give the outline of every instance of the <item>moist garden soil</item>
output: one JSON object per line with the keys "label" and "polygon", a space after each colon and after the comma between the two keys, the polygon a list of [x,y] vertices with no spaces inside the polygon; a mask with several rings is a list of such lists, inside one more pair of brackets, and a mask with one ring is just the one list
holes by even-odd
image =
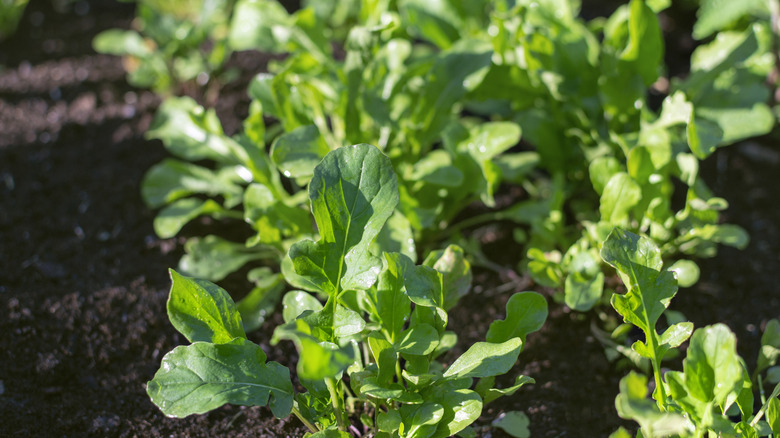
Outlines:
{"label": "moist garden soil", "polygon": [[[167,268],[175,266],[183,251],[181,239],[158,240],[152,229],[153,213],[142,204],[139,187],[144,171],[167,155],[160,143],[142,137],[160,100],[152,93],[131,88],[125,83],[121,59],[94,53],[90,41],[97,32],[112,27],[129,27],[134,5],[106,1],[74,2],[57,11],[49,0],[30,3],[17,34],[0,45],[0,437],[105,437],[250,437],[300,436],[306,431],[297,420],[276,420],[266,408],[225,406],[208,414],[181,419],[166,419],[146,396],[145,385],[158,368],[163,355],[184,340],[168,322],[165,307],[169,286]],[[699,326],[723,321],[737,334],[739,351],[753,367],[765,321],[780,316],[780,297],[775,280],[780,269],[780,192],[780,155],[771,136],[720,150],[702,164],[712,191],[731,202],[723,220],[743,226],[753,238],[747,250],[722,249],[716,258],[700,262],[703,277],[694,288],[681,290],[671,306]],[[589,327],[600,318],[596,312],[577,314],[554,302],[549,291],[536,289],[550,297],[550,317],[541,331],[530,336],[514,372],[532,376],[537,382],[487,406],[477,426],[481,436],[505,437],[503,431],[481,428],[502,412],[519,409],[529,416],[532,437],[604,437],[622,425],[634,430],[635,426],[618,418],[613,405],[620,377],[628,371],[608,359]],[[476,270],[474,289],[453,314],[451,324],[465,345],[482,339],[491,320],[503,317],[504,304],[512,292],[534,287],[528,281]],[[236,132],[247,111],[246,85],[252,74],[264,70],[267,58],[246,52],[230,61],[247,74],[223,90],[216,108],[227,132]],[[279,315],[251,336],[275,361],[292,366],[293,349],[288,345],[270,346],[267,341]],[[512,230],[505,224],[482,234],[488,255],[519,254],[521,249],[508,249]],[[674,39],[669,56],[692,50],[692,41],[668,15],[664,25]],[[242,281],[235,280],[227,288],[240,296]],[[600,2],[608,14],[615,2]],[[614,318],[616,314],[606,307],[603,314]]]}

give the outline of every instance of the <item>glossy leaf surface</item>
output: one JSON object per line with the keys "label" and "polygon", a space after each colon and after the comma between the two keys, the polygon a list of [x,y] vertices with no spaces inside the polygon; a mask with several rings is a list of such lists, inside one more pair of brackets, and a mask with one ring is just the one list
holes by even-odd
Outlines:
{"label": "glossy leaf surface", "polygon": [[187,346],[179,346],[165,356],[160,369],[152,380],[147,385],[147,392],[155,404],[168,416],[180,417],[207,412],[228,403],[251,406],[263,406],[268,404],[275,416],[282,418],[290,414],[293,404],[293,389],[288,369],[274,362],[265,363],[266,356],[258,346],[249,342],[234,344],[214,344],[203,342],[197,342]]}
{"label": "glossy leaf surface", "polygon": [[207,281],[185,277],[170,269],[172,285],[167,305],[168,316],[174,326],[179,331],[191,342],[203,341],[218,344],[228,343],[235,338],[246,338],[241,321],[241,317],[230,295],[223,289]]}
{"label": "glossy leaf surface", "polygon": [[334,294],[344,289],[365,288],[374,283],[379,272],[380,262],[369,253],[369,246],[393,211],[398,202],[397,181],[390,161],[375,147],[363,144],[338,149],[330,153],[315,170],[309,189],[313,212],[320,234],[319,242],[305,241],[297,243],[290,248],[290,255],[297,273],[310,281],[325,293]]}

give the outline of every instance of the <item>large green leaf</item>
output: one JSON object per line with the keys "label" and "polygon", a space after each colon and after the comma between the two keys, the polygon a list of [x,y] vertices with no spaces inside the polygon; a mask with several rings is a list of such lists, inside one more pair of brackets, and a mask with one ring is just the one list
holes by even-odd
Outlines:
{"label": "large green leaf", "polygon": [[710,43],[699,46],[691,57],[691,73],[678,87],[687,94],[696,111],[695,137],[689,125],[689,136],[695,144],[697,140],[706,147],[693,144],[692,148],[700,157],[704,157],[716,146],[731,144],[739,140],[764,134],[771,130],[775,121],[770,108],[766,103],[770,98],[771,93],[764,80],[771,71],[771,63],[767,61],[769,43],[764,41],[760,27],[750,27],[743,31],[722,31]]}
{"label": "large green leaf", "polygon": [[773,434],[777,435],[780,434],[780,399],[776,398],[771,398],[768,402],[768,407],[766,411],[767,421],[771,429]]}
{"label": "large green leaf", "polygon": [[380,384],[386,384],[390,383],[395,375],[395,367],[398,356],[391,344],[385,338],[385,336],[373,331],[367,338],[367,342],[378,368],[377,381]]}
{"label": "large green leaf", "polygon": [[506,319],[492,322],[488,331],[486,339],[488,342],[495,343],[505,342],[513,338],[520,338],[524,343],[527,335],[540,329],[546,320],[548,313],[548,307],[545,298],[540,294],[533,292],[521,292],[513,295],[506,304],[507,314]]}
{"label": "large green leaf", "polygon": [[411,182],[415,182],[419,184],[423,182],[432,185],[437,185],[447,187],[458,187],[463,183],[464,175],[457,167],[453,166],[451,157],[447,151],[443,150],[434,150],[416,162],[408,179]]}
{"label": "large green leaf", "polygon": [[663,264],[659,248],[648,238],[615,228],[609,235],[602,247],[601,256],[604,261],[617,269],[618,274],[628,290],[625,295],[614,294],[612,298],[612,304],[625,320],[632,323],[647,333],[654,331],[655,324],[677,291],[677,284],[673,273],[667,270],[661,271]]}
{"label": "large green leaf", "polygon": [[306,278],[322,291],[332,295],[346,289],[365,289],[374,283],[381,267],[381,262],[370,254],[369,247],[398,203],[397,181],[390,160],[374,146],[362,144],[338,149],[328,154],[316,168],[309,187],[312,209],[320,234],[319,242],[304,241],[294,244],[289,252],[297,274]]}
{"label": "large green leaf", "polygon": [[422,437],[427,436],[436,429],[435,425],[442,419],[444,412],[444,408],[440,405],[436,403],[432,403],[428,402],[417,405],[407,405],[402,407],[400,411],[405,424],[404,430],[405,436],[412,437]]}
{"label": "large green leaf", "polygon": [[430,267],[424,266],[414,266],[406,271],[405,280],[405,286],[406,292],[411,301],[418,306],[443,308],[444,302],[442,283],[443,278],[441,273]]}
{"label": "large green leaf", "polygon": [[504,374],[513,366],[516,361],[523,346],[523,342],[518,336],[501,343],[478,342],[473,345],[454,362],[446,371],[443,376],[447,378],[480,377],[486,377]]}
{"label": "large green leaf", "polygon": [[179,417],[208,412],[227,403],[249,406],[263,406],[268,404],[277,419],[290,415],[293,404],[293,388],[288,369],[275,362],[265,363],[266,357],[260,347],[250,342],[230,344],[213,344],[205,342],[197,342],[187,346],[179,346],[164,356],[160,370],[147,385],[147,393],[155,404],[168,416]]}
{"label": "large green leaf", "polygon": [[307,438],[350,438],[353,436],[346,432],[336,429],[331,428],[327,428],[319,431],[315,433],[308,435],[307,434]]}
{"label": "large green leaf", "polygon": [[167,305],[167,310],[169,318],[174,327],[180,332],[191,342],[203,341],[218,344],[228,343],[235,338],[246,338],[239,313],[233,300],[226,291],[210,282],[183,276],[172,270],[169,270],[172,281],[172,285]]}
{"label": "large green leaf", "polygon": [[467,185],[471,190],[479,194],[485,204],[491,207],[495,204],[493,197],[494,193],[501,179],[500,167],[493,162],[494,158],[519,143],[521,136],[521,127],[514,122],[488,122],[477,125],[469,130],[468,137],[461,141],[457,147],[460,152],[470,157],[476,165],[479,170],[481,178],[468,180]]}
{"label": "large green leaf", "polygon": [[598,194],[602,195],[605,188],[608,183],[613,176],[621,171],[622,167],[620,163],[615,157],[606,156],[604,157],[599,157],[591,161],[589,165],[589,176],[591,183]]}
{"label": "large green leaf", "polygon": [[761,348],[759,352],[755,373],[759,373],[770,367],[775,365],[780,357],[780,321],[777,319],[771,319],[768,322],[761,338]]}
{"label": "large green leaf", "polygon": [[341,305],[337,304],[335,308],[333,326],[334,324],[334,335],[336,339],[343,338],[359,334],[363,331],[366,325],[362,316],[358,313]]}

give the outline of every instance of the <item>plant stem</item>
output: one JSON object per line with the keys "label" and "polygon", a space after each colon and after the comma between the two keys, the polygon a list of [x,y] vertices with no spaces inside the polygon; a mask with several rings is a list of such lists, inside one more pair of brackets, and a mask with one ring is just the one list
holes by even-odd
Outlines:
{"label": "plant stem", "polygon": [[[780,393],[780,384],[777,384],[774,389],[769,398],[767,399],[762,395],[762,406],[759,411],[750,423],[750,427],[754,427],[763,416],[768,408],[768,401],[777,397]],[[759,375],[759,384],[763,385],[763,382],[761,381]],[[761,390],[763,394],[763,389],[761,389]]]}
{"label": "plant stem", "polygon": [[653,358],[651,359],[656,387],[659,395],[657,400],[656,400],[661,411],[666,411],[666,398],[667,398],[663,384],[660,368],[660,362],[662,358],[657,357],[658,342],[656,338],[655,330],[652,327],[646,335],[650,350],[653,352]]}
{"label": "plant stem", "polygon": [[309,432],[315,433],[319,431],[319,429],[307,420],[299,411],[297,402],[294,402],[292,410],[292,413],[311,431]]}
{"label": "plant stem", "polygon": [[346,432],[346,427],[344,417],[343,398],[337,387],[337,383],[335,378],[331,377],[324,380],[331,396],[331,402],[337,421],[339,430]]}

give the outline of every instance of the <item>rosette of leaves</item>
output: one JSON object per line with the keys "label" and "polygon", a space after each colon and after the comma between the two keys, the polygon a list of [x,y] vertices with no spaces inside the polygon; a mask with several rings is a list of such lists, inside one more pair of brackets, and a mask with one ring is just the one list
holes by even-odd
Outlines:
{"label": "rosette of leaves", "polygon": [[527,335],[539,329],[547,317],[546,300],[533,292],[516,293],[508,302],[506,318],[490,325],[485,341],[474,344],[445,367],[439,358],[456,345],[457,336],[447,329],[448,312],[470,288],[470,266],[457,246],[431,253],[420,266],[401,253],[384,251],[384,244],[375,240],[398,203],[397,181],[390,160],[376,148],[365,144],[340,148],[328,154],[315,169],[308,192],[320,235],[318,241],[302,240],[289,247],[290,271],[284,273],[287,283],[304,290],[289,291],[284,298],[284,324],[275,329],[271,342],[292,341],[299,352],[297,376],[306,391],[294,392],[287,370],[275,362],[268,363],[258,346],[245,339],[241,315],[227,293],[213,284],[172,273],[173,285],[167,307],[171,321],[193,344],[176,348],[164,358],[161,368],[146,388],[153,402],[167,415],[180,417],[213,409],[223,404],[268,405],[278,418],[294,413],[315,436],[349,436],[347,429],[362,427],[366,433],[390,437],[446,437],[463,431],[480,416],[484,405],[499,397],[511,394],[533,379],[520,375],[509,388],[494,388],[494,377],[508,372],[516,361]]}

